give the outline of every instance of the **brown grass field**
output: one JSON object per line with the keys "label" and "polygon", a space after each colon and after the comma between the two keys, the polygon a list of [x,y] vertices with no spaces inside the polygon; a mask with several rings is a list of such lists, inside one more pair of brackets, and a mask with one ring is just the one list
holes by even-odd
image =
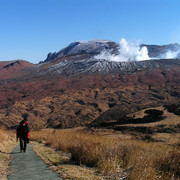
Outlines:
{"label": "brown grass field", "polygon": [[[180,139],[178,135],[177,142],[173,143],[161,142],[146,142],[141,140],[137,140],[133,139],[130,135],[123,135],[122,133],[110,130],[88,130],[82,127],[83,128],[70,129],[58,130],[48,129],[39,131],[35,131],[31,133],[31,139],[37,141],[45,143],[46,146],[52,147],[57,152],[62,152],[67,153],[69,157],[69,161],[65,160],[65,166],[69,165],[72,170],[72,164],[77,165],[96,168],[95,169],[94,173],[100,173],[105,177],[101,179],[113,179],[124,178],[130,180],[153,180],[160,179],[164,180],[173,179],[180,179],[180,153],[178,143]],[[61,165],[63,165],[62,159],[58,161],[58,157],[55,163],[61,170],[66,167]],[[77,178],[94,179],[99,179],[97,178],[90,178],[81,176]],[[77,171],[70,172],[72,177],[72,173],[77,173]],[[166,134],[162,134],[163,137],[166,137]]]}
{"label": "brown grass field", "polygon": [[0,129],[0,179],[2,180],[6,180],[6,177],[8,173],[9,173],[7,167],[8,169],[8,165],[11,159],[10,154],[13,149],[14,148],[16,144],[15,137],[15,133],[11,131],[8,131],[4,129]]}
{"label": "brown grass field", "polygon": [[[158,179],[163,180],[176,180],[180,179],[180,135],[179,131],[180,117],[163,109],[163,107],[160,107],[156,110],[163,110],[166,118],[160,121],[156,122],[141,124],[136,124],[118,125],[115,127],[134,127],[132,128],[146,127],[151,129],[152,133],[147,133],[136,131],[128,131],[126,128],[124,131],[116,130],[114,128],[89,128],[83,127],[64,129],[44,129],[35,131],[31,130],[30,137],[30,142],[37,144],[34,148],[35,152],[56,172],[60,174],[65,179],[115,179],[138,180],[154,180]],[[15,132],[6,130],[1,128],[0,131],[0,179],[6,179],[8,164],[10,160],[10,153],[17,143],[15,141]],[[138,118],[144,117],[144,109],[131,116]],[[160,131],[157,129],[161,127]]]}

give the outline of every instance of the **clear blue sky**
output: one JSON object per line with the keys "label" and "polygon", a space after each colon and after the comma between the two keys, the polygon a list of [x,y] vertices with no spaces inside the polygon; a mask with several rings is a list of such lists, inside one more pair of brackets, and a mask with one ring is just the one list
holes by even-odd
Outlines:
{"label": "clear blue sky", "polygon": [[58,51],[66,46],[70,43],[75,41],[82,40],[103,39],[112,40],[118,42],[121,38],[125,38],[128,41],[136,41],[141,40],[142,43],[149,44],[157,44],[159,45],[172,43],[176,42],[180,44],[180,0],[0,0],[0,61],[19,59],[23,59],[35,63],[45,59],[48,53]]}

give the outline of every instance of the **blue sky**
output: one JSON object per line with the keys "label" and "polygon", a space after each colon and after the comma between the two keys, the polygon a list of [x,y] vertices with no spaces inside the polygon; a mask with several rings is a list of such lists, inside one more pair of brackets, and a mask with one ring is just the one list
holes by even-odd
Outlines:
{"label": "blue sky", "polygon": [[159,45],[172,43],[176,42],[180,44],[180,0],[0,0],[0,61],[19,59],[23,59],[35,63],[44,60],[49,52],[56,52],[63,48],[72,42],[80,40],[105,39],[119,42],[121,38],[125,38],[126,40],[135,42],[140,40],[142,43],[149,44],[155,44]]}

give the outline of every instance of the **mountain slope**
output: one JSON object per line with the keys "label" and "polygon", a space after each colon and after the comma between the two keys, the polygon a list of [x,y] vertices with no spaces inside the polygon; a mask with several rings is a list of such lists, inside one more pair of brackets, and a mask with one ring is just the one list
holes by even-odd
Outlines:
{"label": "mountain slope", "polygon": [[[126,114],[135,112],[148,107],[162,106],[165,104],[178,103],[180,100],[180,59],[166,59],[142,61],[124,62],[106,61],[108,60],[94,58],[94,55],[106,48],[116,54],[118,47],[113,41],[92,41],[90,42],[83,42],[73,43],[67,47],[50,57],[46,62],[35,65],[20,60],[9,62],[4,62],[0,63],[0,90],[1,94],[0,99],[0,124],[10,128],[16,126],[21,118],[21,114],[27,112],[29,115],[29,123],[32,128],[41,128],[52,127],[59,128],[72,127],[82,125],[88,125],[96,120],[100,121],[108,118],[117,117],[117,119],[122,111]],[[161,50],[157,50],[152,48],[153,54],[158,54]],[[165,48],[169,47],[168,44]]]}
{"label": "mountain slope", "polygon": [[171,103],[176,103],[180,101],[180,83],[179,85],[180,74],[179,67],[171,67],[163,70],[161,69],[150,71],[140,71],[135,73],[115,74],[110,73],[106,74],[88,74],[65,77],[57,76],[59,79],[54,78],[46,79],[39,79],[37,78],[26,81],[6,81],[0,86],[1,96],[0,103],[1,107],[0,112],[0,124],[8,127],[12,127],[17,125],[22,113],[27,112],[30,118],[29,123],[32,128],[41,128],[52,127],[59,128],[72,127],[82,125],[87,125],[102,116],[106,111],[113,112],[113,114],[124,112],[129,113],[135,112],[141,109],[151,107],[160,106]]}
{"label": "mountain slope", "polygon": [[77,55],[81,56],[86,53],[87,57],[91,57],[98,54],[103,51],[106,50],[112,50],[112,53],[117,53],[118,48],[118,44],[114,42],[107,40],[92,40],[90,41],[80,41],[74,42],[69,45],[63,49],[56,53],[49,53],[45,61],[43,62],[46,62],[63,57],[64,56],[70,56]]}
{"label": "mountain slope", "polygon": [[[112,54],[116,55],[120,53],[119,49],[120,49],[123,45],[126,51],[129,48],[134,48],[138,46],[134,44],[133,47],[130,43],[130,47],[128,47],[128,44],[119,44],[115,42],[107,40],[92,40],[90,41],[80,41],[74,42],[69,45],[58,52],[50,53],[48,55],[45,61],[43,62],[47,62],[52,60],[59,59],[66,56],[68,57],[71,56],[76,59],[78,60],[82,58],[81,57],[82,55],[86,55],[86,59],[89,58],[93,58],[94,56],[99,54],[104,51],[110,52]],[[160,59],[164,58],[164,55],[169,52],[175,52],[179,51],[180,53],[180,45],[176,43],[172,44],[166,45],[159,46],[161,45],[152,45],[142,44],[139,46],[140,50],[143,46],[147,47],[149,57],[152,58],[158,58],[156,59],[162,58]],[[179,53],[177,57],[180,58],[180,54]]]}
{"label": "mountain slope", "polygon": [[79,60],[72,60],[67,61],[67,60],[56,62],[56,64],[53,64],[49,66],[43,64],[39,66],[39,69],[43,69],[43,71],[41,70],[42,75],[49,74],[50,76],[63,75],[68,77],[69,76],[83,74],[91,74],[95,73],[102,74],[115,73],[122,74],[131,73],[135,73],[139,71],[150,71],[158,69],[166,69],[172,67],[179,67],[180,65],[180,60],[167,59],[165,60],[155,60],[143,61],[137,62],[139,61],[127,62],[121,62],[109,61],[101,59],[97,60],[98,59],[89,58],[91,59]]}
{"label": "mountain slope", "polygon": [[167,54],[165,53],[174,52],[179,52],[177,55],[177,58],[180,58],[180,49],[180,45],[176,43],[172,44],[159,46],[157,45],[150,45],[142,44],[141,47],[144,46],[146,46],[148,50],[149,57],[154,58],[163,58],[163,55]]}
{"label": "mountain slope", "polygon": [[22,76],[21,71],[24,70],[25,70],[29,68],[34,66],[33,64],[26,61],[20,60],[15,60],[13,61],[4,61],[0,62],[0,77],[1,81],[3,79],[15,78],[19,76]]}

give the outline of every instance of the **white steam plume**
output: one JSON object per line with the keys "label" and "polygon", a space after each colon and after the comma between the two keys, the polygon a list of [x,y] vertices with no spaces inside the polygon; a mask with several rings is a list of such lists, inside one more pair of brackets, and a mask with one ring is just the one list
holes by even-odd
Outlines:
{"label": "white steam plume", "polygon": [[120,53],[117,55],[112,54],[110,51],[104,51],[102,52],[98,55],[93,58],[100,59],[105,59],[109,61],[115,61],[119,62],[126,61],[135,61],[148,60],[150,59],[148,55],[148,51],[146,46],[143,46],[141,49],[139,43],[131,43],[127,42],[124,38],[122,39],[121,40],[119,45],[120,47],[118,51]]}
{"label": "white steam plume", "polygon": [[166,59],[173,59],[178,58],[180,51],[180,50],[176,51],[169,51],[162,55],[161,58]]}

